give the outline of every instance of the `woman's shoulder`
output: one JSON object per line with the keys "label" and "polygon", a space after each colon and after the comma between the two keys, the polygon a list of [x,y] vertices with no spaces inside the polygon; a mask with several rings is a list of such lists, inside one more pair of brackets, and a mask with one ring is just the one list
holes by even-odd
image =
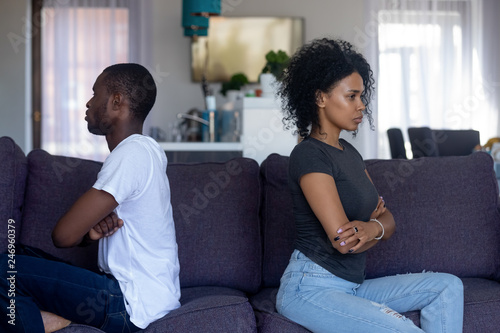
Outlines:
{"label": "woman's shoulder", "polygon": [[343,138],[340,138],[339,141],[342,145],[343,146],[353,150],[354,150],[358,151],[356,149],[350,142]]}
{"label": "woman's shoulder", "polygon": [[351,154],[353,154],[357,156],[362,160],[363,160],[363,158],[357,149],[350,143],[346,140],[342,138],[338,140],[343,146],[345,151],[351,152]]}
{"label": "woman's shoulder", "polygon": [[318,146],[314,140],[314,139],[309,138],[305,138],[300,142],[296,145],[292,151],[290,156],[306,156],[315,155],[321,150],[319,144]]}

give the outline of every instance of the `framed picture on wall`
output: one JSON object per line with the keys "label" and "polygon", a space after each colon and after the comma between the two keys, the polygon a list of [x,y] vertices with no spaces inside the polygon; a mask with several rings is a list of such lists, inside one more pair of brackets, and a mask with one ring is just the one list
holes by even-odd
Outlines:
{"label": "framed picture on wall", "polygon": [[265,55],[272,50],[276,51],[282,50],[291,56],[304,42],[304,18],[282,17],[212,17],[207,37],[198,37],[193,40],[191,45],[192,65],[192,81],[197,82],[201,81],[203,71],[206,70],[206,77],[209,82],[227,82],[233,74],[244,73],[251,82],[256,82],[266,62]]}

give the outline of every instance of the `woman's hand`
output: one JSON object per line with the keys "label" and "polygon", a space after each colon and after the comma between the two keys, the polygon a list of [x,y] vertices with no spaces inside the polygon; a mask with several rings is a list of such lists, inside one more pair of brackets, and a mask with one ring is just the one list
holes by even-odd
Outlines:
{"label": "woman's hand", "polygon": [[[376,222],[371,221],[367,222],[361,221],[350,221],[337,230],[338,236],[333,240],[339,242],[340,246],[350,250],[346,251],[351,254],[359,249],[364,245],[374,240],[381,232],[379,224]],[[379,197],[378,203],[376,209],[371,213],[370,219],[376,219],[385,213],[387,209],[383,197]]]}
{"label": "woman's hand", "polygon": [[380,233],[380,228],[378,223],[370,221],[368,222],[354,220],[347,223],[337,230],[338,236],[333,240],[340,243],[339,245],[349,250],[345,252],[352,253],[356,251],[366,244],[374,240]]}
{"label": "woman's hand", "polygon": [[383,214],[386,210],[386,206],[382,196],[380,196],[378,202],[376,209],[373,211],[370,217],[370,219],[376,219]]}

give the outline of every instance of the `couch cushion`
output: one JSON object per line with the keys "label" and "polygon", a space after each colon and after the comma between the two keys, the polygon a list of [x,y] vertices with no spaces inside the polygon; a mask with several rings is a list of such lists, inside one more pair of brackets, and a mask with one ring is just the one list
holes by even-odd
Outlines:
{"label": "couch cushion", "polygon": [[296,323],[277,312],[275,307],[276,303],[276,296],[279,288],[264,288],[258,293],[250,297],[250,302],[255,312],[257,324],[257,331],[260,333],[275,333],[279,332],[288,333],[306,333],[311,331]]}
{"label": "couch cushion", "polygon": [[[276,297],[278,292],[278,288],[264,288],[258,293],[250,297],[250,302],[256,314],[257,326],[258,332],[267,332],[271,333],[280,332],[286,333],[291,332],[301,333],[310,332],[309,330],[285,317],[276,311]],[[411,320],[418,326],[420,325],[420,311],[413,311],[404,313],[405,316]]]}
{"label": "couch cushion", "polygon": [[288,185],[288,167],[289,157],[281,156],[277,154],[271,154],[262,162],[260,173],[262,185],[262,200],[261,217],[263,241],[263,280],[262,282],[264,287],[275,287],[279,286],[280,279],[288,263],[290,257],[293,251],[293,246],[296,235],[295,225],[292,208],[292,200]]}
{"label": "couch cushion", "polygon": [[21,148],[9,137],[1,137],[0,140],[0,205],[0,253],[4,253],[7,249],[9,237],[17,241],[20,235],[21,221],[21,212],[24,200],[24,196],[27,173],[27,160]]}
{"label": "couch cushion", "polygon": [[259,165],[252,159],[238,158],[222,163],[178,164],[169,165],[167,171],[171,187],[171,198],[176,229],[180,266],[180,277],[181,287],[206,286],[222,286],[254,293],[259,288],[261,276],[261,257],[259,223],[260,186],[258,176]]}
{"label": "couch cushion", "polygon": [[477,278],[467,278],[462,279],[464,286],[464,324],[463,333],[489,332],[498,332],[500,327],[500,299],[500,282]]}
{"label": "couch cushion", "polygon": [[221,332],[256,332],[256,323],[253,310],[249,303],[247,298],[243,292],[237,290],[221,287],[195,287],[181,289],[181,307],[171,312],[161,319],[148,326],[145,332],[150,333],[179,332],[212,332],[216,333]]}
{"label": "couch cushion", "polygon": [[500,280],[500,215],[498,209],[498,189],[491,156],[480,152],[468,156],[448,157],[428,157],[411,160],[372,160],[366,161],[368,171],[380,194],[393,214],[396,222],[396,231],[389,241],[382,242],[367,253],[367,277],[376,277],[408,272],[435,271],[451,273],[461,277],[481,277]]}
{"label": "couch cushion", "polygon": [[20,240],[22,244],[33,246],[41,249],[72,264],[92,270],[97,272],[97,242],[85,248],[79,247],[59,249],[53,245],[51,237],[52,230],[59,219],[85,191],[91,188],[95,181],[102,164],[98,162],[61,156],[54,156],[42,150],[34,150],[28,154],[28,164],[29,168]]}

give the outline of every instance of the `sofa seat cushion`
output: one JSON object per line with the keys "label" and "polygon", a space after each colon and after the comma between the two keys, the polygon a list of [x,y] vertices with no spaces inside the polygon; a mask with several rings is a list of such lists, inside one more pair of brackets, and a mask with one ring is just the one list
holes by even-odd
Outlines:
{"label": "sofa seat cushion", "polygon": [[500,283],[496,281],[479,278],[462,278],[464,286],[464,301],[465,305],[464,310],[464,333],[489,332],[500,332]]}
{"label": "sofa seat cushion", "polygon": [[[500,313],[500,283],[496,281],[480,278],[464,278],[462,281],[464,285],[464,333],[489,332],[496,332],[500,326],[500,318],[497,313]],[[266,288],[249,298],[256,314],[257,326],[259,332],[309,332],[308,330],[277,313],[275,307],[277,288]],[[412,311],[403,313],[406,317],[412,320],[416,325],[420,327],[420,311]]]}
{"label": "sofa seat cushion", "polygon": [[[250,297],[250,302],[255,312],[257,323],[258,332],[267,332],[271,333],[278,332],[292,332],[301,333],[310,332],[309,330],[285,317],[276,311],[276,296],[279,288],[264,288],[258,293]],[[411,320],[418,326],[420,325],[419,311],[413,311],[404,313],[405,316]]]}
{"label": "sofa seat cushion", "polygon": [[366,160],[367,169],[379,193],[384,199],[396,222],[396,231],[388,242],[381,242],[367,253],[367,278],[412,272],[433,271],[450,273],[462,278],[469,277],[480,277],[500,281],[500,215],[498,209],[498,187],[491,156],[485,153],[480,152],[467,156],[443,157],[427,157],[410,160]]}
{"label": "sofa seat cushion", "polygon": [[259,216],[260,188],[258,175],[259,167],[255,161],[247,158],[237,158],[223,163],[175,164],[169,165],[167,171],[171,187],[171,199],[176,230],[180,268],[180,279],[181,287],[209,286],[219,286],[237,289],[248,292],[256,292],[260,285],[261,277],[261,249]]}
{"label": "sofa seat cushion", "polygon": [[145,331],[149,333],[180,332],[198,332],[202,333],[209,332],[217,333],[222,332],[256,332],[256,323],[254,313],[244,293],[240,291],[228,288],[220,287],[194,287],[192,288],[182,288],[181,293],[181,307],[171,312],[161,319],[151,324]]}
{"label": "sofa seat cushion", "polygon": [[1,227],[0,234],[0,253],[4,253],[7,249],[9,243],[9,239],[18,240],[20,234],[19,230],[21,227],[21,218],[27,173],[27,160],[21,148],[9,137],[1,137],[0,140],[0,205],[0,223]]}
{"label": "sofa seat cushion", "polygon": [[69,263],[98,272],[97,263],[97,242],[87,247],[57,248],[52,244],[51,233],[57,222],[62,216],[82,194],[92,187],[102,164],[94,161],[52,155],[42,150],[34,150],[28,154],[28,175],[20,239],[20,243],[38,248]]}
{"label": "sofa seat cushion", "polygon": [[255,312],[257,324],[257,331],[260,333],[268,332],[269,333],[303,333],[310,332],[309,330],[285,317],[276,311],[276,296],[279,288],[265,288],[250,297],[250,302]]}
{"label": "sofa seat cushion", "polygon": [[[244,333],[256,332],[256,323],[254,313],[244,293],[240,291],[228,288],[220,287],[194,287],[181,289],[181,307],[171,312],[162,318],[151,324],[141,332],[150,333],[180,332],[199,333],[239,332]],[[104,332],[99,329],[83,325],[73,324],[68,327],[58,332],[65,333],[81,333]]]}

